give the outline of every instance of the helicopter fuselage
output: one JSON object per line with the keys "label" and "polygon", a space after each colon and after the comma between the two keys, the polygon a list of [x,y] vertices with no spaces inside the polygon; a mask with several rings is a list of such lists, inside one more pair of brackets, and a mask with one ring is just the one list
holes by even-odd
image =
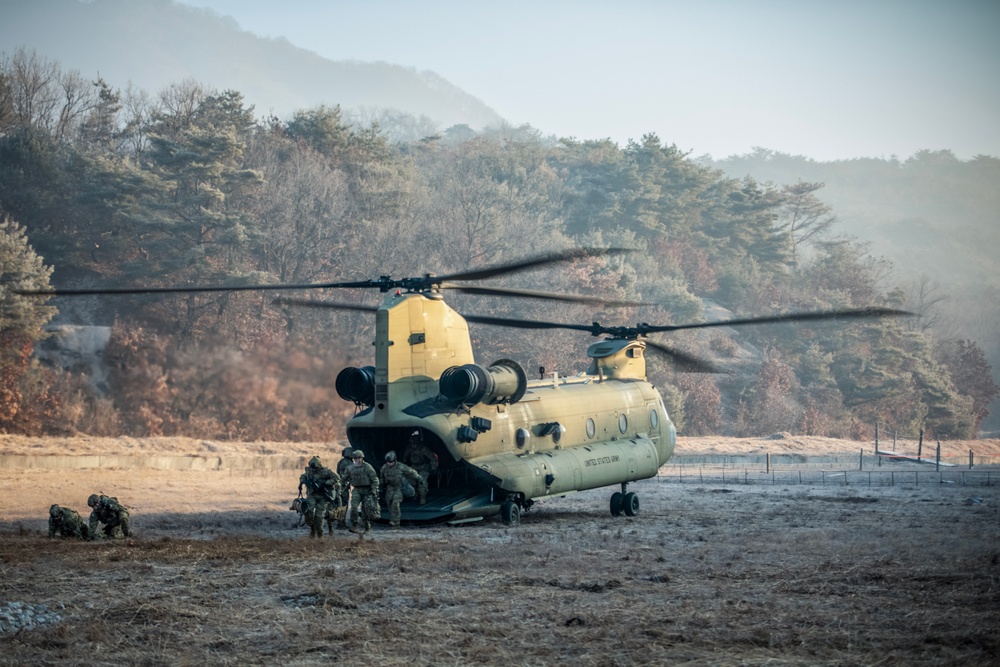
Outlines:
{"label": "helicopter fuselage", "polygon": [[504,359],[487,368],[475,365],[466,321],[436,295],[409,293],[390,296],[376,314],[375,366],[363,371],[370,385],[357,402],[365,407],[348,423],[347,434],[352,447],[362,449],[377,468],[388,451],[395,451],[405,462],[407,444],[414,433],[437,456],[437,468],[431,476],[427,505],[404,502],[402,521],[468,521],[498,513],[503,502],[513,502],[526,509],[534,500],[653,477],[672,454],[677,436],[658,392],[646,379],[642,342],[617,340],[596,342],[588,351],[592,360],[589,372],[566,378],[555,375],[530,382],[516,363]]}

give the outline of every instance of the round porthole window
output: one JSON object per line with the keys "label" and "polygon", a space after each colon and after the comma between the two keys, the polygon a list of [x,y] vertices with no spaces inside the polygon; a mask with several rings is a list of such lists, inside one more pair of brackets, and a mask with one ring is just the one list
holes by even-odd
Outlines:
{"label": "round porthole window", "polygon": [[515,439],[516,445],[518,449],[523,449],[530,441],[530,433],[527,429],[523,428],[517,428],[515,435]]}
{"label": "round porthole window", "polygon": [[627,417],[624,413],[619,416],[619,429],[622,434],[626,433],[628,426],[628,421]]}
{"label": "round porthole window", "polygon": [[563,435],[566,431],[566,427],[561,424],[557,424],[554,429],[552,433],[552,439],[554,443],[558,444],[561,440]]}
{"label": "round porthole window", "polygon": [[594,438],[596,434],[596,424],[593,418],[588,418],[586,424],[586,431],[588,438]]}
{"label": "round porthole window", "polygon": [[650,414],[650,424],[652,429],[658,428],[658,424],[659,420],[658,413],[656,410],[652,410]]}

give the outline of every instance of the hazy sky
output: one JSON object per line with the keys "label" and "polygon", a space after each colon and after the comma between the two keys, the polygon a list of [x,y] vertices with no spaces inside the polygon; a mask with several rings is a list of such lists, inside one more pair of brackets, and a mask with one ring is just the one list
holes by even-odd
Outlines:
{"label": "hazy sky", "polygon": [[1000,0],[743,0],[665,1],[511,0],[480,2],[472,0],[180,0],[236,19],[243,29],[264,36],[279,37],[333,60],[383,61],[434,72],[478,98],[514,124],[528,123],[545,133],[588,139],[610,138],[621,144],[650,132],[697,156],[708,153],[717,158],[749,152],[755,145],[823,160],[859,157],[908,157],[920,149],[951,149],[963,160],[978,154],[1000,157]]}

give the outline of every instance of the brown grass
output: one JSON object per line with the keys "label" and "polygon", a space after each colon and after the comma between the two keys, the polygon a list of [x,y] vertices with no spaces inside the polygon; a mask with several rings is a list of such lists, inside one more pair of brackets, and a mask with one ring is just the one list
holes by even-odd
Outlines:
{"label": "brown grass", "polygon": [[[234,475],[218,471],[0,471],[0,602],[23,601],[57,608],[64,619],[56,626],[0,636],[0,664],[163,665],[211,664],[556,665],[712,664],[717,665],[990,665],[1000,653],[1000,499],[995,487],[922,486],[918,487],[700,486],[652,480],[631,485],[643,502],[636,518],[612,518],[606,509],[611,488],[538,503],[514,530],[493,521],[463,526],[378,530],[364,542],[343,532],[322,541],[309,540],[287,507],[297,482],[297,471]],[[81,510],[87,493],[98,484],[133,507],[134,540],[90,543],[45,539],[45,509],[61,491]],[[966,506],[964,499],[974,495],[984,502]]]}

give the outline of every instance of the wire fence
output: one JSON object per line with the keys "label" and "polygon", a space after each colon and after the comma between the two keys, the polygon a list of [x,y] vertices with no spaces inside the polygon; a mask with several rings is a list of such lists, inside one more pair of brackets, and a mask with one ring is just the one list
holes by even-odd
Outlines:
{"label": "wire fence", "polygon": [[951,468],[943,469],[928,469],[924,467],[902,467],[891,469],[887,467],[864,470],[831,467],[823,464],[804,463],[800,465],[763,470],[759,467],[709,466],[675,464],[662,467],[657,477],[658,482],[668,483],[722,485],[790,485],[879,487],[892,486],[949,485],[984,487],[1000,485],[1000,466],[992,466],[969,470]]}

